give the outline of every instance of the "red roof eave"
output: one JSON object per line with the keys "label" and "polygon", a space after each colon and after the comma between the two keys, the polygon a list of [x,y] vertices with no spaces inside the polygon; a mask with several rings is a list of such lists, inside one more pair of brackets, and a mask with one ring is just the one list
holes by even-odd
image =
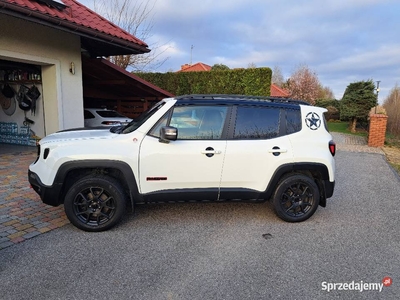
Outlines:
{"label": "red roof eave", "polygon": [[290,94],[286,91],[283,89],[279,87],[275,84],[274,85],[272,82],[270,90],[271,89],[270,95],[274,97],[282,97],[286,98],[290,96]]}
{"label": "red roof eave", "polygon": [[82,35],[100,40],[109,43],[116,44],[123,47],[133,49],[137,52],[141,53],[145,53],[150,51],[147,44],[115,25],[100,16],[86,7],[73,0],[65,0],[63,1],[68,7],[61,11],[55,8],[50,8],[42,4],[36,2],[25,0],[5,0],[8,2],[0,2],[0,12],[7,12],[12,15],[18,14],[23,16],[28,20],[46,25],[51,25],[59,29],[65,30]]}
{"label": "red roof eave", "polygon": [[147,86],[152,89],[169,97],[174,97],[174,95],[169,92],[164,90],[141,78],[140,77],[133,74],[118,66],[107,60],[103,58],[99,58],[98,60],[102,63],[115,70],[141,83],[142,84]]}
{"label": "red roof eave", "polygon": [[210,71],[212,67],[206,64],[199,62],[197,63],[189,66],[189,67],[176,71],[179,72],[193,72],[206,71]]}

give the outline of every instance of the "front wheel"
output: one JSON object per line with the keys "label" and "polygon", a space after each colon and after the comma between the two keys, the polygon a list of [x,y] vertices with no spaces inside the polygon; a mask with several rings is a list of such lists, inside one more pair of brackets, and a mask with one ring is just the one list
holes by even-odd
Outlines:
{"label": "front wheel", "polygon": [[119,183],[113,178],[105,176],[89,176],[81,179],[74,183],[65,196],[64,205],[65,211],[68,218],[73,225],[83,230],[95,232],[107,230],[116,225],[122,217],[125,210],[125,194],[123,189]]}
{"label": "front wheel", "polygon": [[316,210],[319,204],[320,196],[318,187],[312,178],[299,174],[292,175],[285,178],[278,184],[273,197],[273,206],[276,213],[281,219],[290,222],[300,222],[306,220],[312,216]]}

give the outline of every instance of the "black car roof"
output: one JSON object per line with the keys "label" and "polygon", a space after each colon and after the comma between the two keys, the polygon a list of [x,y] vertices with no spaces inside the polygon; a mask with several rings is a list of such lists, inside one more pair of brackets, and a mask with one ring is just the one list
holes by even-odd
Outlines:
{"label": "black car roof", "polygon": [[277,104],[285,104],[290,106],[307,105],[311,105],[304,101],[292,99],[263,96],[234,95],[226,94],[192,94],[190,95],[183,95],[174,98],[181,104],[200,104],[198,103],[210,104],[210,102],[216,102],[219,104],[250,105]]}

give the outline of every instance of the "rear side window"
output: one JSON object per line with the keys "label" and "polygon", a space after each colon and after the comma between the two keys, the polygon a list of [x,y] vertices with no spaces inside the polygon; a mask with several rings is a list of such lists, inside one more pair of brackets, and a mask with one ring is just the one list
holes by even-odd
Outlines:
{"label": "rear side window", "polygon": [[263,107],[244,107],[238,106],[236,120],[233,139],[269,139],[274,138],[279,136],[280,129],[281,115],[281,108]]}
{"label": "rear side window", "polygon": [[302,127],[301,117],[301,113],[300,110],[296,109],[287,109],[286,112],[286,134],[291,134],[300,131]]}

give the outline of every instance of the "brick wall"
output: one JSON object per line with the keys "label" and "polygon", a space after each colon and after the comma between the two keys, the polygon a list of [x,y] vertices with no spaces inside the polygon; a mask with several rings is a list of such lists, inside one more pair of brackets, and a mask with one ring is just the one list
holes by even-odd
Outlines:
{"label": "brick wall", "polygon": [[370,114],[369,134],[368,137],[368,146],[373,147],[380,147],[384,146],[386,129],[387,121],[387,115],[381,114]]}

